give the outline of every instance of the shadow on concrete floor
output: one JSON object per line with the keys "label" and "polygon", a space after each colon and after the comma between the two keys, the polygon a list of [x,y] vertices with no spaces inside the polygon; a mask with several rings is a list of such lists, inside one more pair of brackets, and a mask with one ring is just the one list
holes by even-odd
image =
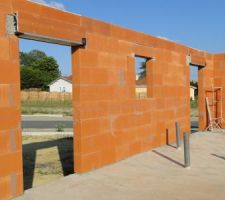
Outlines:
{"label": "shadow on concrete floor", "polygon": [[155,150],[152,151],[152,152],[170,161],[182,167],[183,167],[185,166],[181,163],[163,154]]}
{"label": "shadow on concrete floor", "polygon": [[169,131],[170,130],[166,129],[166,144],[171,147],[176,149],[176,146],[175,146],[171,144],[170,145],[169,136]]}
{"label": "shadow on concrete floor", "polygon": [[221,159],[225,160],[225,157],[224,156],[220,156],[216,154],[211,154],[211,155]]}
{"label": "shadow on concrete floor", "polygon": [[[38,150],[42,150],[54,147],[56,147],[58,150],[59,155],[55,155],[55,156],[60,158],[61,168],[63,172],[63,175],[66,176],[74,173],[73,158],[73,140],[72,136],[67,138],[62,138],[54,140],[48,141],[38,142],[26,144],[23,145],[23,168],[24,184],[24,188],[25,190],[33,187],[34,176],[36,164],[36,155]],[[40,168],[47,169],[45,168],[50,168],[50,172],[52,170],[51,167],[55,167],[53,163],[53,166],[48,166],[48,157],[46,157],[46,164],[41,164]],[[47,172],[46,175],[47,177]]]}

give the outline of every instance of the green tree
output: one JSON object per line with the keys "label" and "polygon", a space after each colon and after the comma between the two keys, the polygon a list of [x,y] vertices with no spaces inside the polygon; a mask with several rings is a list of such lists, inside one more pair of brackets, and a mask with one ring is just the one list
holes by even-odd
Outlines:
{"label": "green tree", "polygon": [[42,75],[40,71],[38,70],[36,70],[31,67],[22,67],[21,70],[21,87],[22,89],[37,88],[43,88],[44,85],[42,83]]}
{"label": "green tree", "polygon": [[35,62],[44,58],[48,56],[43,52],[38,50],[33,50],[27,53],[23,52],[20,52],[20,65],[23,66],[30,66]]}
{"label": "green tree", "polygon": [[43,72],[43,73],[47,72],[49,76],[48,79],[49,83],[59,77],[60,74],[59,67],[56,60],[52,57],[44,57],[44,58],[33,63],[32,67],[35,69],[37,69]]}
{"label": "green tree", "polygon": [[58,78],[61,74],[59,70],[59,65],[58,65],[56,60],[52,57],[48,57],[44,52],[37,50],[33,50],[28,53],[21,52],[20,55],[21,75],[21,88],[23,89],[36,88],[47,89],[50,82],[51,82]]}
{"label": "green tree", "polygon": [[193,80],[191,80],[190,83],[191,86],[196,86],[194,87],[198,88],[198,82]]}
{"label": "green tree", "polygon": [[140,78],[142,78],[146,77],[146,62],[142,62],[141,65],[139,74]]}

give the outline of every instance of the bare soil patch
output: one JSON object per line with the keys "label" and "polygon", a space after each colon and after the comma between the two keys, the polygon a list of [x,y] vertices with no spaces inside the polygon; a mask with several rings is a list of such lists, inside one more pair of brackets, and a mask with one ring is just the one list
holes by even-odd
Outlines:
{"label": "bare soil patch", "polygon": [[73,138],[68,136],[54,135],[48,136],[23,136],[23,161],[24,183],[24,189],[28,189],[48,182],[73,173]]}

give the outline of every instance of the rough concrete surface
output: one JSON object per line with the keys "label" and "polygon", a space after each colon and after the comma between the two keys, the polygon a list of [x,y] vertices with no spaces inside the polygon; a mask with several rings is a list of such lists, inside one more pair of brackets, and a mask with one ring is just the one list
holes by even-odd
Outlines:
{"label": "rough concrete surface", "polygon": [[191,136],[190,144],[191,146],[191,168],[187,169],[183,168],[183,148],[177,151],[172,145],[163,147],[144,153],[138,155],[122,161],[95,171],[81,175],[76,174],[42,186],[25,191],[24,195],[15,200],[49,200],[53,199],[102,200],[165,200],[210,200],[214,199],[221,200],[225,200],[225,133],[196,133]]}

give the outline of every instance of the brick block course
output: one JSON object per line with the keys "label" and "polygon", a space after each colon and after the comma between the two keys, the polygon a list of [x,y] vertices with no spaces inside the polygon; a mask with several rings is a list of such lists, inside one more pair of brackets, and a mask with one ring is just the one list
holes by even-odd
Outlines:
{"label": "brick block course", "polygon": [[[88,40],[85,48],[72,47],[71,55],[72,55],[74,126],[74,158],[75,162],[74,171],[78,173],[83,173],[126,158],[133,155],[159,146],[175,140],[175,121],[180,123],[182,132],[190,130],[190,98],[189,93],[190,71],[189,64],[186,63],[186,56],[191,55],[191,64],[199,66],[199,117],[200,131],[206,127],[205,92],[212,84],[225,88],[225,54],[214,55],[206,52],[200,51],[169,41],[158,38],[121,27],[78,15],[62,11],[24,0],[1,0],[0,6],[0,114],[0,199],[8,199],[23,193],[21,136],[20,121],[20,86],[19,63],[19,48],[17,36],[7,34],[5,20],[7,14],[17,13],[19,21],[19,31],[34,34],[67,40],[80,41],[84,37]],[[147,79],[148,97],[144,99],[136,99],[135,90],[135,55],[148,58],[155,58],[147,62]]]}

